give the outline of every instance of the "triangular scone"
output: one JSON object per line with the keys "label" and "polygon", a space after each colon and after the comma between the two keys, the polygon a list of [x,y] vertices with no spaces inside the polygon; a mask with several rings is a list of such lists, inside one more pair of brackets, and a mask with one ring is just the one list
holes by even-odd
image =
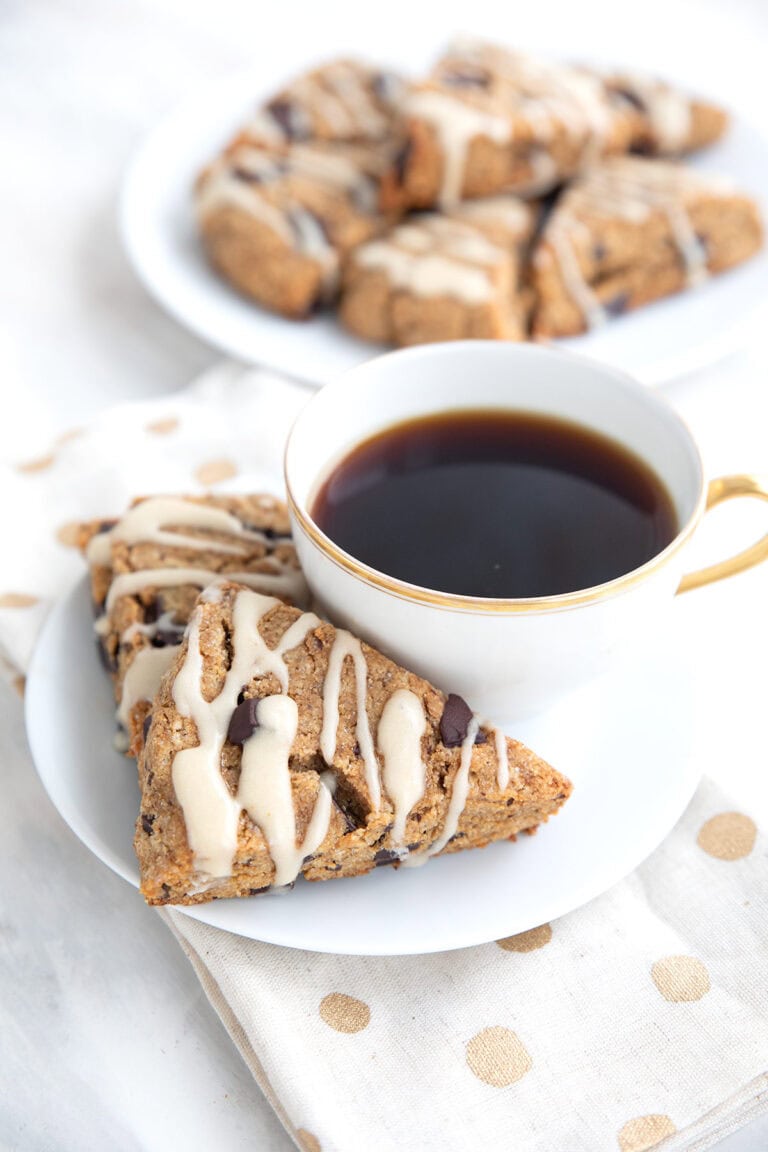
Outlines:
{"label": "triangular scone", "polygon": [[406,89],[405,80],[389,69],[355,60],[341,58],[330,61],[295,78],[267,101],[244,127],[243,135],[256,143],[273,146],[303,141],[365,143],[385,141],[395,133],[399,104]]}
{"label": "triangular scone", "polygon": [[647,155],[670,156],[681,156],[711,144],[722,136],[728,125],[728,115],[721,107],[689,95],[677,87],[657,78],[635,73],[613,73],[603,77],[609,96],[620,105],[625,105],[634,115],[635,126],[632,135],[631,150]]}
{"label": "triangular scone", "polygon": [[535,295],[532,333],[539,338],[577,334],[616,315],[696,285],[708,277],[740,263],[757,251],[762,243],[762,227],[756,203],[722,178],[671,162],[633,157],[613,157],[586,172],[565,189],[548,219],[532,257],[532,284]]}
{"label": "triangular scone", "polygon": [[401,346],[465,338],[524,340],[527,322],[527,298],[521,287],[521,266],[536,220],[537,210],[513,195],[503,195],[467,202],[447,214],[429,213],[411,217],[387,236],[356,248],[346,264],[339,315],[344,325],[365,339]]}
{"label": "triangular scone", "polygon": [[386,206],[413,208],[450,207],[462,200],[508,191],[537,197],[562,183],[589,160],[628,149],[636,118],[633,108],[610,98],[601,79],[580,69],[543,60],[489,43],[463,38],[440,58],[427,81],[413,86],[402,103],[406,142],[383,183],[382,194]]}
{"label": "triangular scone", "polygon": [[80,541],[91,570],[91,586],[97,618],[96,629],[104,662],[114,679],[118,722],[127,735],[126,746],[137,756],[143,739],[143,723],[163,674],[173,661],[198,594],[207,584],[223,575],[235,576],[242,582],[295,603],[305,604],[308,594],[290,535],[290,525],[285,504],[269,494],[243,496],[153,497],[137,500],[119,520],[81,525]]}
{"label": "triangular scone", "polygon": [[429,855],[483,845],[536,827],[557,811],[572,790],[569,782],[529,750],[479,721],[458,696],[448,696],[348,634],[296,609],[232,583],[223,581],[204,592],[191,618],[187,636],[154,701],[151,722],[139,766],[142,799],[135,840],[143,894],[150,904],[193,904],[219,897],[243,896],[291,883],[299,873],[313,880],[363,874],[379,864],[424,862]]}

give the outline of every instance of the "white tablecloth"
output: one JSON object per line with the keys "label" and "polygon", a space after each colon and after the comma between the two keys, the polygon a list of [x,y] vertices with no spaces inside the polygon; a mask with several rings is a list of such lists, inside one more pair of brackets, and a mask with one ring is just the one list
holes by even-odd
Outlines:
{"label": "white tablecloth", "polygon": [[[20,459],[42,453],[52,438],[106,405],[177,389],[216,358],[211,351],[160,313],[131,275],[118,246],[113,205],[121,171],[137,139],[167,107],[208,77],[254,61],[254,74],[289,72],[295,61],[360,45],[418,65],[447,33],[467,27],[566,54],[645,62],[757,111],[768,107],[766,8],[760,0],[731,3],[654,1],[643,5],[549,3],[500,15],[491,1],[465,6],[445,0],[436,27],[433,6],[324,4],[263,7],[229,0],[201,7],[170,0],[112,4],[40,1],[7,9],[0,22],[0,136],[3,142],[2,221],[4,226],[0,352],[3,409],[0,454]],[[0,747],[6,815],[0,845],[0,1146],[31,1152],[74,1149],[154,1152],[161,1149],[285,1152],[290,1144],[205,999],[193,973],[165,928],[129,887],[91,857],[54,813],[29,765],[18,698],[0,688]],[[764,741],[765,574],[756,572],[680,600],[686,626],[707,636],[711,677],[706,687],[710,742],[719,752],[722,785],[768,823],[768,773],[755,779],[755,743]],[[768,363],[758,340],[752,349],[665,389],[698,436],[709,473],[766,469]],[[698,545],[703,559],[765,528],[765,509],[718,509]],[[722,1152],[761,1152],[768,1144],[766,1120],[721,1144]]]}

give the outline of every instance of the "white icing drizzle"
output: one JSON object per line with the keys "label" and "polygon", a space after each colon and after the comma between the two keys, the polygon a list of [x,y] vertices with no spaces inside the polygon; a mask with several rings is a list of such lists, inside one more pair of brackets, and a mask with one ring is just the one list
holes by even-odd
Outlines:
{"label": "white icing drizzle", "polygon": [[345,659],[351,656],[354,666],[356,697],[356,736],[364,763],[366,781],[372,805],[377,810],[381,805],[381,787],[378,766],[366,708],[367,692],[367,666],[359,640],[344,630],[337,630],[330,654],[323,690],[323,722],[320,737],[320,749],[326,764],[331,765],[335,756],[339,718],[339,702],[342,672]]}
{"label": "white icing drizzle", "polygon": [[[255,814],[250,814],[265,835],[280,883],[287,883],[296,876],[304,856],[313,850],[304,845],[299,849],[285,840],[285,830],[291,818],[295,820],[289,774],[287,792],[279,777],[288,775],[288,758],[295,733],[295,714],[288,705],[270,706],[265,717],[270,735],[256,742],[247,755],[246,794],[231,795],[221,772],[221,753],[242,686],[254,678],[274,674],[285,693],[289,676],[283,657],[320,623],[315,614],[303,613],[286,632],[273,650],[268,647],[259,630],[259,621],[280,602],[252,591],[237,592],[232,609],[232,662],[218,697],[207,703],[202,696],[203,659],[200,649],[201,609],[196,610],[189,625],[187,654],[173,684],[173,698],[180,714],[195,721],[199,744],[175,753],[172,769],[173,786],[184,816],[188,842],[193,853],[197,872],[215,878],[230,875],[236,850],[239,816],[258,790],[253,774],[263,772],[271,784],[271,802],[277,806],[267,826],[280,834],[274,845]],[[321,777],[320,813],[311,821],[307,836],[324,838],[331,809],[322,797],[327,790]],[[257,802],[258,815],[264,818],[264,811]],[[324,812],[327,824],[321,828]]]}
{"label": "white icing drizzle", "polygon": [[217,580],[225,579],[267,592],[279,592],[300,600],[306,592],[305,580],[297,568],[273,572],[218,572],[195,568],[158,568],[120,574],[113,579],[105,603],[106,614],[110,612],[116,601],[123,596],[132,595],[152,587],[170,587],[192,585],[202,589]]}
{"label": "white icing drizzle", "polygon": [[241,773],[237,795],[237,800],[261,830],[268,844],[271,857],[275,865],[273,887],[281,887],[292,882],[300,871],[304,858],[316,851],[326,836],[331,817],[332,797],[322,774],[315,804],[303,842],[297,845],[295,811],[289,766],[289,757],[298,726],[298,710],[295,701],[288,695],[275,695],[259,700],[256,711],[259,726],[243,745]]}
{"label": "white icing drizzle", "polygon": [[475,740],[480,724],[478,717],[473,715],[469,722],[465,736],[461,746],[460,762],[454,777],[449,803],[442,831],[435,841],[422,851],[412,853],[403,861],[404,865],[411,867],[421,866],[431,857],[442,851],[457,830],[459,821],[465,807],[470,785],[470,769]]}
{"label": "white icing drizzle", "polygon": [[131,713],[135,705],[142,701],[151,701],[158,690],[162,677],[173,662],[179,650],[179,645],[168,645],[160,648],[149,646],[137,650],[125,673],[122,685],[120,701],[116,714],[117,721],[126,729],[129,725]]}
{"label": "white icing drizzle", "polygon": [[236,177],[229,161],[222,161],[209,172],[196,193],[196,209],[199,220],[203,223],[207,217],[224,206],[235,207],[257,219],[290,246],[294,245],[294,234],[284,212],[265,198],[258,184],[244,181]]}
{"label": "white icing drizzle", "polygon": [[691,106],[687,97],[681,92],[663,83],[652,78],[633,73],[615,78],[614,82],[637,95],[649,120],[660,149],[665,152],[678,153],[686,146],[691,130]]}
{"label": "white icing drizzle", "polygon": [[386,273],[394,287],[425,297],[453,296],[470,304],[480,304],[493,296],[492,274],[507,258],[507,253],[489,240],[473,226],[434,215],[428,214],[411,223],[397,227],[388,239],[369,243],[357,249],[354,259],[358,266],[380,270]]}
{"label": "white icing drizzle", "polygon": [[467,153],[471,142],[474,138],[483,137],[503,146],[511,139],[511,124],[508,118],[490,114],[458,99],[439,91],[424,90],[411,95],[405,102],[405,113],[425,120],[431,124],[438,138],[443,155],[443,178],[438,200],[442,207],[452,205],[461,200],[465,174]]}
{"label": "white icing drizzle", "polygon": [[524,234],[531,225],[531,208],[515,196],[501,195],[462,203],[454,210],[456,215],[471,222],[498,222],[511,231]]}
{"label": "white icing drizzle", "polygon": [[[224,509],[175,497],[160,496],[141,501],[128,511],[109,532],[94,536],[90,542],[120,540],[129,544],[146,543],[197,550],[214,550],[229,554],[246,554],[249,550],[248,543],[260,543],[268,546],[269,542],[264,532],[245,528],[237,517]],[[179,527],[190,527],[232,537],[244,543],[232,543],[190,536],[165,530],[164,525]]]}
{"label": "white icing drizzle", "polygon": [[414,693],[406,689],[398,689],[387,700],[378,725],[377,742],[383,760],[382,775],[384,786],[394,808],[392,839],[396,848],[405,848],[406,817],[425,793],[427,770],[422,753],[422,739],[427,729],[427,721],[422,702]]}
{"label": "white icing drizzle", "polygon": [[510,779],[510,771],[506,735],[497,727],[493,727],[495,749],[497,760],[497,784],[500,791],[505,791],[508,786]]}
{"label": "white icing drizzle", "polygon": [[594,328],[606,322],[608,315],[597,297],[592,291],[581,272],[576,254],[567,227],[553,227],[546,233],[546,239],[556,259],[566,292],[576,305],[589,328]]}

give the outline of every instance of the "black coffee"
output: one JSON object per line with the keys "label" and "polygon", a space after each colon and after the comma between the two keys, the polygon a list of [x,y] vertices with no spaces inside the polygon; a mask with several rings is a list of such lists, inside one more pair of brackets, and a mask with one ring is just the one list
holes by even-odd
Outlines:
{"label": "black coffee", "polygon": [[556,595],[596,586],[641,566],[671,542],[678,529],[670,496],[654,472],[620,444],[579,425],[535,414],[490,410],[453,411],[398,424],[361,443],[343,460],[320,489],[311,511],[316,522],[337,545],[367,565],[401,580],[438,591],[482,597],[519,598]]}

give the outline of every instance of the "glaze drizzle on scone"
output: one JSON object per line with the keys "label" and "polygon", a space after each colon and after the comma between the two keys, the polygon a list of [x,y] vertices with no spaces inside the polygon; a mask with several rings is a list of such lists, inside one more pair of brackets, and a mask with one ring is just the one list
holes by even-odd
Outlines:
{"label": "glaze drizzle on scone", "polygon": [[229,582],[219,582],[205,590],[193,614],[182,650],[160,687],[141,760],[142,812],[135,835],[145,897],[152,903],[191,903],[289,885],[300,872],[312,880],[360,874],[382,863],[422,864],[434,854],[484,844],[534,826],[560,807],[571,786],[550,767],[474,715],[460,697],[444,695],[349,634],[278,601]]}

